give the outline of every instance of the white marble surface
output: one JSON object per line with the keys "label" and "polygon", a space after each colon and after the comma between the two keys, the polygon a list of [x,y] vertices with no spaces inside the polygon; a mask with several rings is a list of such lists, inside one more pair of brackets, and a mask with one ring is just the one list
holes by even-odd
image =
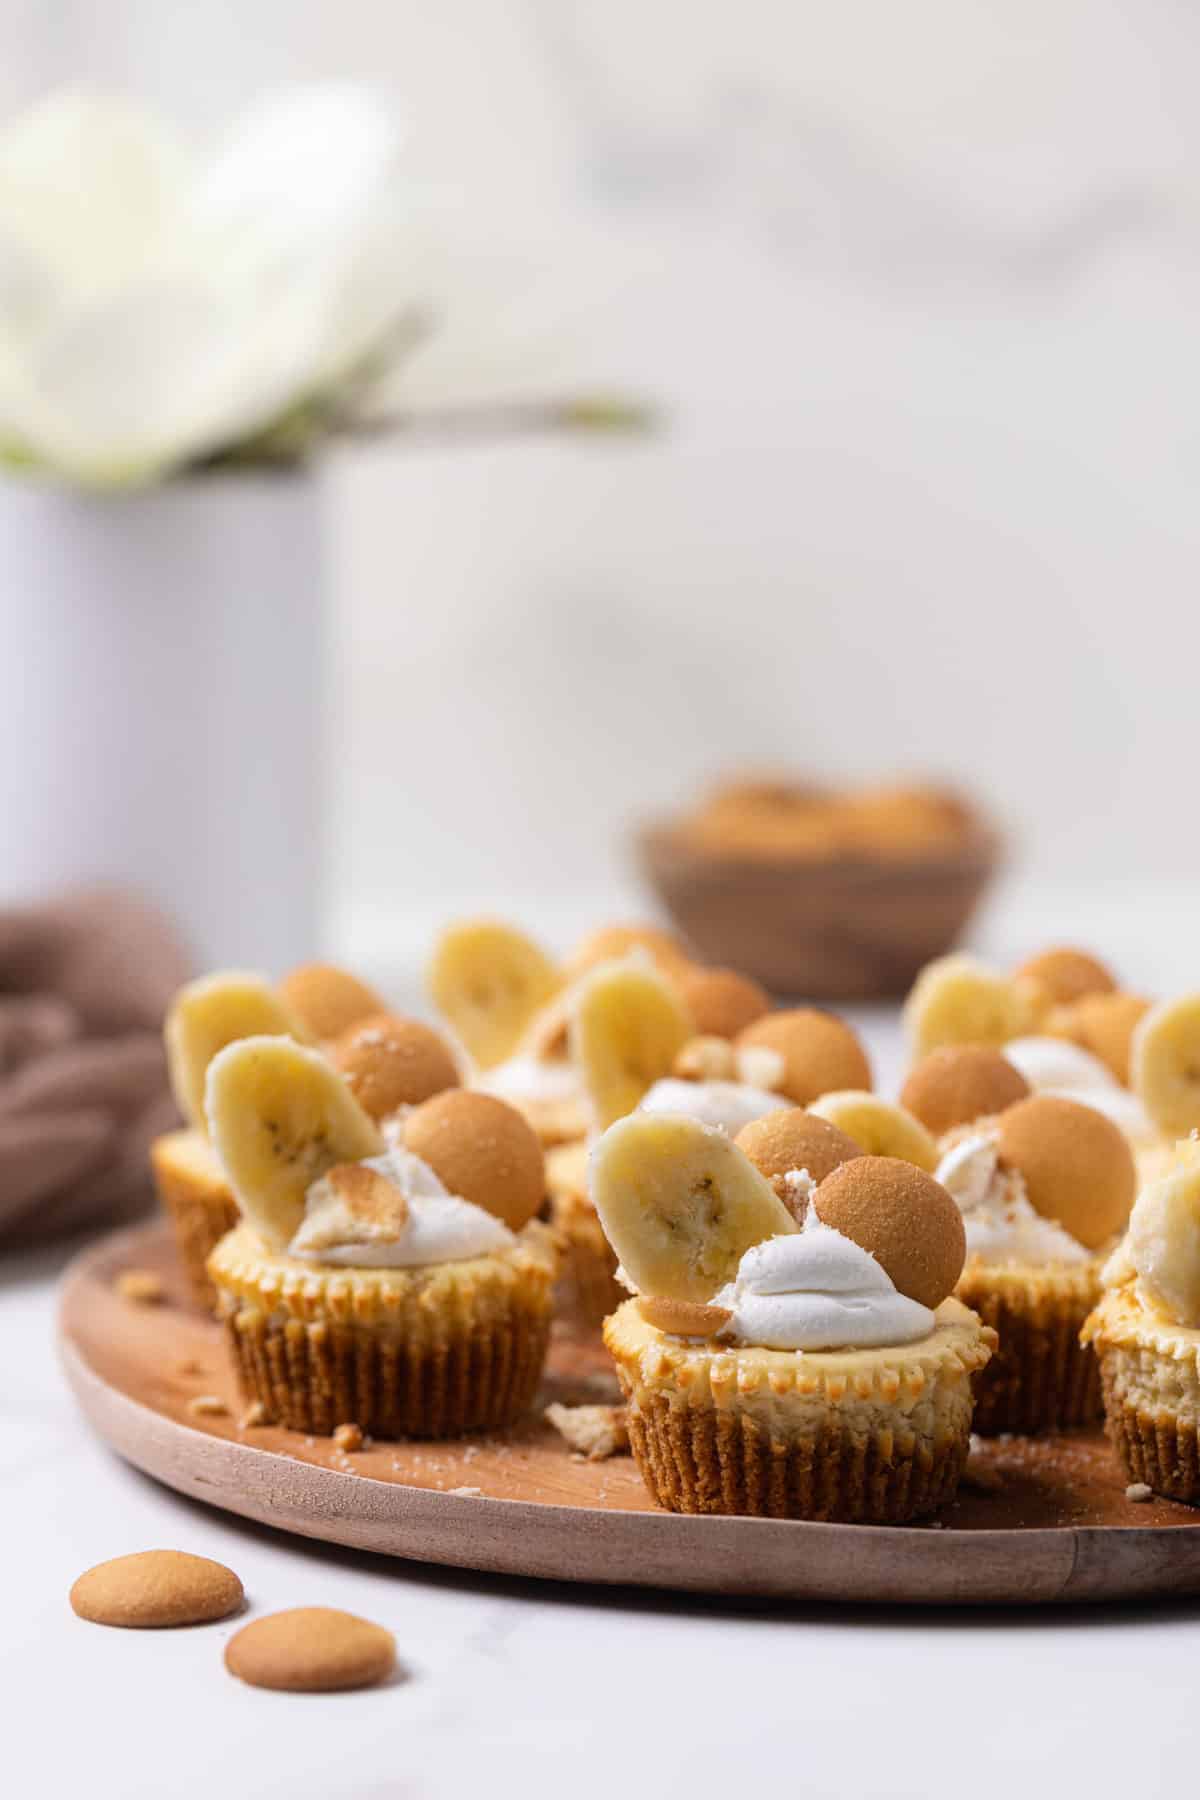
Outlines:
{"label": "white marble surface", "polygon": [[[116,1461],[82,1425],[54,1355],[55,1292],[62,1251],[0,1262],[0,1507],[6,1550],[0,1621],[4,1791],[114,1795],[349,1797],[466,1795],[723,1797],[752,1781],[770,1784],[764,1791],[919,1800],[963,1782],[974,1800],[1069,1793],[1178,1797],[1195,1782],[1193,1671],[1200,1648],[1200,1602],[1068,1611],[876,1611],[708,1601],[482,1578],[329,1549],[262,1530],[184,1500]],[[331,1697],[280,1696],[245,1689],[225,1674],[220,1656],[233,1624],[165,1634],[110,1632],[74,1619],[65,1596],[75,1575],[105,1557],[147,1547],[178,1547],[223,1559],[242,1575],[254,1614],[303,1603],[340,1605],[394,1628],[406,1674],[382,1691]],[[1181,953],[1180,907],[1142,904],[1111,915],[1128,919],[1125,972],[1145,982]],[[863,1014],[885,1089],[899,1062],[894,1018]]]}

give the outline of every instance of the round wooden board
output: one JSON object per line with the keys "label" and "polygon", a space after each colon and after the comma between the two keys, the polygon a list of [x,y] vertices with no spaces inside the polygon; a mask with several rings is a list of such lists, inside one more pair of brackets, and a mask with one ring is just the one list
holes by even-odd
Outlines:
{"label": "round wooden board", "polygon": [[[668,1514],[651,1508],[631,1458],[580,1461],[538,1414],[512,1433],[437,1443],[379,1443],[348,1457],[326,1439],[243,1425],[233,1370],[218,1326],[187,1308],[168,1230],[156,1223],[114,1234],[76,1259],[67,1274],[61,1299],[60,1340],[67,1375],[88,1419],[112,1448],[136,1466],[189,1496],[287,1531],[403,1558],[511,1575],[706,1592],[862,1603],[1017,1603],[1102,1600],[1200,1592],[1200,1513],[1164,1500],[1134,1504],[1101,1433],[997,1441],[987,1447],[956,1502],[931,1526],[899,1528]],[[602,1348],[557,1328],[543,1398],[575,1403],[613,1401],[616,1385]],[[151,1269],[163,1278],[167,1299],[155,1306],[124,1299],[113,1284],[122,1270]],[[211,1395],[225,1404],[224,1412],[196,1410],[193,1402]]]}

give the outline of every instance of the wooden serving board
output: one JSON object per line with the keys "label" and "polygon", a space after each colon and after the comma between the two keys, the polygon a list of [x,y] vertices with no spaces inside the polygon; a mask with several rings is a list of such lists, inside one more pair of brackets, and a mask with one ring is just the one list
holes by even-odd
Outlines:
{"label": "wooden serving board", "polygon": [[[671,1515],[652,1508],[630,1456],[580,1461],[538,1413],[510,1433],[435,1443],[382,1443],[348,1456],[326,1439],[243,1425],[233,1369],[217,1324],[188,1309],[167,1226],[152,1224],[114,1234],[76,1259],[67,1274],[61,1299],[60,1340],[67,1376],[92,1426],[125,1459],[188,1496],[293,1533],[405,1558],[512,1575],[706,1592],[862,1603],[1018,1603],[1103,1600],[1200,1592],[1200,1512],[1165,1500],[1136,1504],[1125,1497],[1125,1479],[1100,1432],[996,1441],[984,1448],[956,1502],[933,1524],[904,1528]],[[599,1342],[577,1338],[558,1326],[542,1401],[595,1402],[616,1399],[616,1382]],[[134,1268],[155,1271],[165,1282],[167,1299],[159,1305],[136,1304],[116,1291],[117,1275]],[[225,1412],[195,1411],[192,1402],[209,1395],[225,1403]]]}

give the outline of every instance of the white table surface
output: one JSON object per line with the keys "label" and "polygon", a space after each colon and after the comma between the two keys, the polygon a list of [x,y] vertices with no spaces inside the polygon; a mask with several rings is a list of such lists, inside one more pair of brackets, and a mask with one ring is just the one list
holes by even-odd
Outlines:
{"label": "white table surface", "polygon": [[[183,1499],[119,1462],[89,1433],[64,1386],[54,1351],[56,1285],[66,1251],[0,1259],[0,1508],[5,1556],[0,1605],[0,1793],[211,1796],[568,1795],[726,1796],[763,1779],[771,1792],[923,1799],[961,1783],[973,1800],[1063,1793],[1177,1797],[1195,1791],[1198,1739],[1194,1675],[1200,1655],[1200,1601],[1067,1611],[896,1611],[737,1603],[491,1579],[322,1547],[256,1527]],[[99,1560],[147,1547],[178,1547],[224,1560],[244,1579],[251,1615],[305,1603],[339,1606],[387,1624],[396,1634],[405,1675],[384,1689],[340,1696],[284,1696],[248,1689],[224,1673],[221,1651],[236,1622],[165,1634],[111,1631],[75,1620],[66,1598],[73,1578]],[[1129,979],[1162,984],[1172,939],[1182,955],[1177,901],[1158,923],[1141,908],[1128,915]],[[897,1055],[893,1025],[867,1020],[886,1088]]]}

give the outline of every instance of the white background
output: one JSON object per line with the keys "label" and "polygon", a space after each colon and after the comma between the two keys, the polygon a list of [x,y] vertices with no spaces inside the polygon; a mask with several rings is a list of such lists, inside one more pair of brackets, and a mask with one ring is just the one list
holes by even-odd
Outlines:
{"label": "white background", "polygon": [[399,913],[423,921],[480,900],[546,909],[616,893],[626,819],[685,793],[703,772],[742,756],[857,773],[905,766],[962,773],[993,798],[1034,874],[1097,884],[1143,871],[1186,884],[1197,866],[1191,796],[1197,666],[1198,291],[1200,22],[1167,0],[1016,0],[1008,7],[915,0],[903,8],[750,0],[735,8],[683,1],[343,0],[335,7],[270,0],[113,0],[45,8],[6,0],[0,99],[14,102],[67,75],[125,84],[207,130],[258,89],[295,75],[369,74],[395,93],[412,121],[413,167],[439,180],[482,249],[566,295],[566,327],[525,365],[527,392],[571,369],[654,396],[673,428],[652,443],[372,448],[335,465],[334,895],[339,940],[371,948]]}

